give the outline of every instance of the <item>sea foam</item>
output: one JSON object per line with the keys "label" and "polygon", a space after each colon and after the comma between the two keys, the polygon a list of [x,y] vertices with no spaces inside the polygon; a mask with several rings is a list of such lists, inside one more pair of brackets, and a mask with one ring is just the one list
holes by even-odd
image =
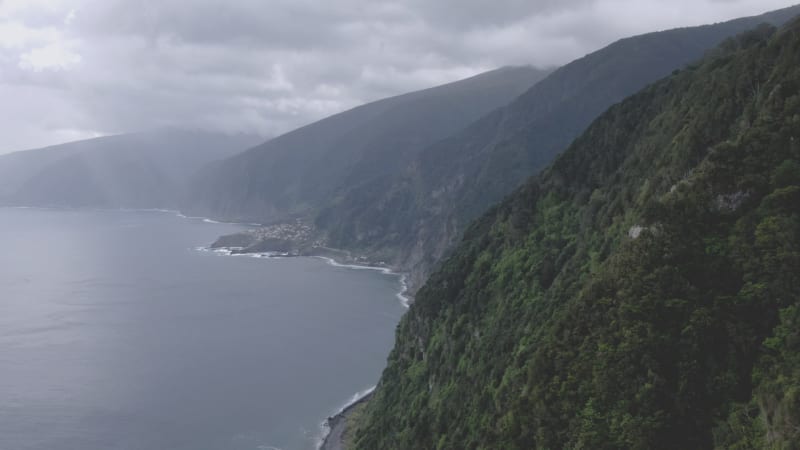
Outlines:
{"label": "sea foam", "polygon": [[330,266],[359,270],[373,270],[381,272],[382,274],[391,275],[399,277],[401,287],[400,291],[396,294],[396,297],[406,309],[410,307],[410,298],[406,295],[407,291],[407,278],[405,274],[392,271],[391,269],[386,267],[372,266],[349,264],[342,264],[329,257],[319,256],[315,256],[316,258],[325,260]]}
{"label": "sea foam", "polygon": [[[334,417],[343,413],[343,412],[369,395],[377,388],[373,386],[356,393],[333,414],[329,417]],[[328,418],[320,424],[320,431],[319,436],[316,441],[316,448],[320,449],[331,430],[330,428]]]}

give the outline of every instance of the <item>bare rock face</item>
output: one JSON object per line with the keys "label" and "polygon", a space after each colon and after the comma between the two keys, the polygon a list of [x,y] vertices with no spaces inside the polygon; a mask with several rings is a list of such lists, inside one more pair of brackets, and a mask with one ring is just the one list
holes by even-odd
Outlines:
{"label": "bare rock face", "polygon": [[633,239],[637,239],[645,229],[646,228],[640,225],[635,225],[630,228],[628,232],[628,236]]}
{"label": "bare rock face", "polygon": [[732,212],[737,210],[750,195],[750,192],[740,191],[728,194],[720,194],[715,198],[713,206],[718,210]]}

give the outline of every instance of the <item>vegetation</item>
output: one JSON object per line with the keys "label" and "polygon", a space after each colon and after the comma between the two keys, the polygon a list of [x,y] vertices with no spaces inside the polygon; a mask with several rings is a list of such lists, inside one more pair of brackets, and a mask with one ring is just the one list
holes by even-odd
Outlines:
{"label": "vegetation", "polygon": [[317,218],[317,225],[328,233],[330,245],[372,255],[375,259],[389,261],[411,273],[411,287],[419,287],[443,256],[457,244],[468,224],[523,184],[526,179],[542,170],[601,114],[611,106],[650,84],[703,57],[706,52],[728,38],[765,22],[780,26],[800,12],[800,5],[763,15],[718,24],[652,33],[621,40],[558,69],[510,104],[487,115],[461,131],[424,149],[399,173],[351,184]]}
{"label": "vegetation", "polygon": [[355,448],[486,449],[593,449],[800,448],[800,21],[777,32],[768,25],[728,41],[703,61],[649,87],[603,114],[555,163],[469,227],[461,244],[424,286],[398,328],[396,345],[374,396],[355,427]]}

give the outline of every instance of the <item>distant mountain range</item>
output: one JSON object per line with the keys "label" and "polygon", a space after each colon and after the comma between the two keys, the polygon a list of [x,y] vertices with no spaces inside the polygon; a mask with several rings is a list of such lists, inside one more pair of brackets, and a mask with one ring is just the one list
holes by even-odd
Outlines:
{"label": "distant mountain range", "polygon": [[378,101],[341,113],[288,133],[210,167],[193,183],[191,213],[252,222],[274,222],[296,217],[312,218],[322,209],[335,202],[355,186],[368,185],[390,176],[414,159],[417,154],[429,145],[458,131],[490,111],[507,103],[532,86],[550,72],[527,67],[508,67],[449,84]]}
{"label": "distant mountain range", "polygon": [[186,194],[187,182],[198,170],[213,161],[227,158],[248,148],[261,140],[255,136],[233,136],[204,132],[172,129],[110,136],[74,142],[38,149],[17,152],[0,156],[0,205],[111,208],[177,208]]}

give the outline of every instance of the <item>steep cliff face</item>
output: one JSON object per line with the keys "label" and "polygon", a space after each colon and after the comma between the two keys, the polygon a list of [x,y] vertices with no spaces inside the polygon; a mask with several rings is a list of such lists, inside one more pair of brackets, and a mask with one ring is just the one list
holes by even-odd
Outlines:
{"label": "steep cliff face", "polygon": [[701,62],[652,85],[604,113],[550,167],[471,225],[458,247],[418,293],[417,300],[398,327],[397,341],[379,386],[355,430],[357,449],[405,448],[593,448],[796,448],[800,438],[800,334],[800,42],[800,21],[777,32],[767,26],[728,41]]}
{"label": "steep cliff face", "polygon": [[382,179],[398,167],[404,166],[420,151],[432,143],[452,134],[488,112],[509,102],[550,72],[530,67],[506,67],[453,83],[370,103],[330,117],[280,136],[229,159],[213,165],[194,181],[192,201],[187,205],[194,213],[252,222],[271,222],[303,217],[314,217],[318,210],[342,195],[343,190]]}
{"label": "steep cliff face", "polygon": [[566,148],[595,118],[609,107],[651,83],[701,58],[705,52],[727,38],[763,23],[782,24],[800,12],[800,6],[753,17],[707,26],[671,30],[624,39],[558,69],[507,106],[492,112],[463,130],[423,150],[400,173],[350,185],[317,218],[318,227],[326,231],[331,245],[373,255],[376,259],[392,261],[394,265],[411,272],[411,287],[420,286],[437,262],[458,242],[466,225],[517,188],[529,177],[547,166],[559,152]]}

